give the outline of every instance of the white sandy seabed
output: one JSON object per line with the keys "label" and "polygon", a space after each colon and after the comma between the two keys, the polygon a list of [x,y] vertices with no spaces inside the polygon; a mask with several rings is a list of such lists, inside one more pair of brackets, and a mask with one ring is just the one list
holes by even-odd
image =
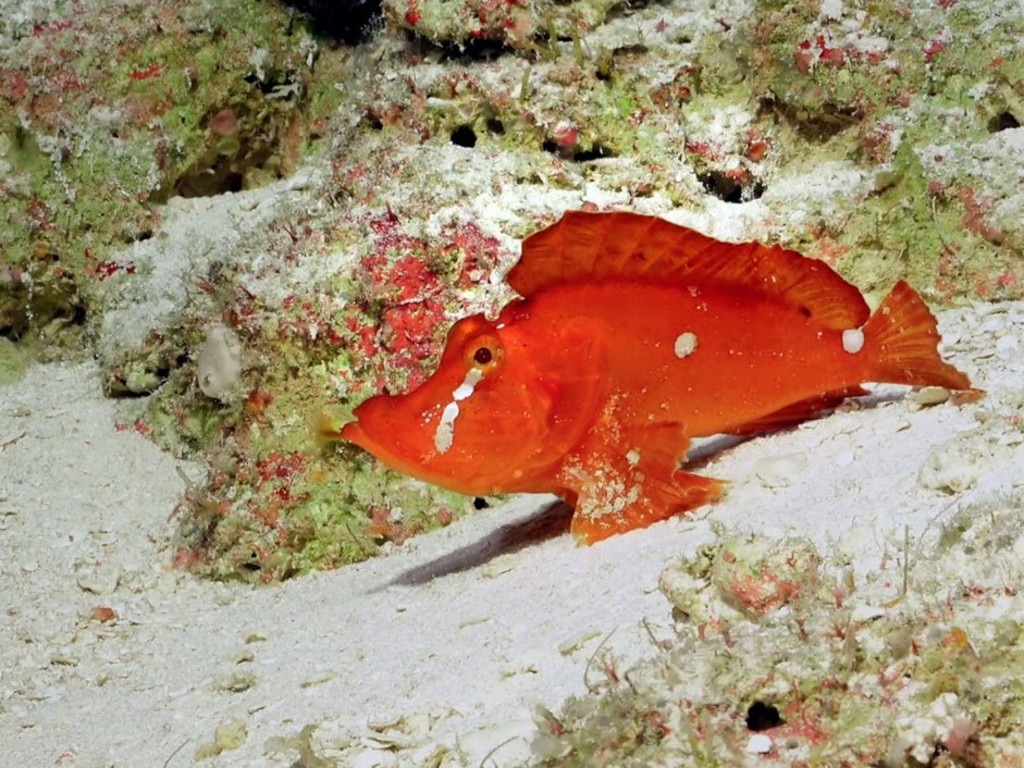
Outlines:
{"label": "white sandy seabed", "polygon": [[[535,704],[556,710],[567,695],[583,693],[587,663],[602,640],[624,667],[652,653],[651,633],[672,633],[671,606],[656,586],[662,569],[713,538],[715,525],[734,534],[807,537],[830,556],[838,553],[863,574],[902,545],[906,531],[919,539],[959,507],[1005,496],[1024,481],[1021,416],[1024,379],[1024,304],[984,305],[943,313],[944,351],[989,394],[980,404],[916,408],[909,399],[888,398],[723,450],[700,471],[732,481],[727,499],[712,508],[582,549],[564,531],[564,510],[542,513],[551,499],[525,496],[414,540],[374,561],[265,588],[202,582],[170,568],[171,514],[183,486],[178,470],[195,474],[132,431],[117,431],[118,404],[102,398],[94,366],[35,366],[21,383],[0,389],[0,763],[11,766],[184,766],[211,752],[208,766],[290,766],[300,757],[294,737],[312,723],[344,744],[355,767],[426,764],[427,755],[445,753],[440,765],[478,765],[499,744],[488,765],[509,765],[529,754]],[[409,743],[396,746],[370,737],[403,716]],[[93,616],[95,609],[113,608],[117,619],[104,622]]]}

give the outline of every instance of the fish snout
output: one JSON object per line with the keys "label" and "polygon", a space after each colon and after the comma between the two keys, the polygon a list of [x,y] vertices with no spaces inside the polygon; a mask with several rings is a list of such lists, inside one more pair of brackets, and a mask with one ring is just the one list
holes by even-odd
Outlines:
{"label": "fish snout", "polygon": [[359,420],[355,420],[347,423],[343,426],[337,434],[341,439],[369,450],[372,440]]}

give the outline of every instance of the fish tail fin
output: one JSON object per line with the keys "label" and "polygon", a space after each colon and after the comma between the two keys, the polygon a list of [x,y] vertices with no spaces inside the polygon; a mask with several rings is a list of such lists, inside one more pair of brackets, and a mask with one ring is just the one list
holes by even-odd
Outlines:
{"label": "fish tail fin", "polygon": [[938,351],[939,335],[934,316],[918,294],[907,282],[900,280],[863,326],[864,344],[872,359],[867,378],[872,381],[920,386],[934,385],[956,390],[971,390],[971,383],[966,375],[940,358]]}

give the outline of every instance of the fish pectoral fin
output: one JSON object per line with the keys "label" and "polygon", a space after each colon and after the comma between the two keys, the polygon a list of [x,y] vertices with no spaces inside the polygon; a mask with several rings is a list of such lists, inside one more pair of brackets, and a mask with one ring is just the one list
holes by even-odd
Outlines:
{"label": "fish pectoral fin", "polygon": [[624,481],[604,478],[580,489],[570,529],[577,542],[589,545],[616,534],[647,527],[655,523],[718,500],[724,493],[725,481],[675,470],[660,477],[638,473]]}
{"label": "fish pectoral fin", "polygon": [[853,386],[844,389],[826,393],[802,400],[738,426],[724,430],[723,434],[735,435],[744,437],[782,429],[823,416],[837,407],[847,398],[868,395],[869,391],[859,386]]}
{"label": "fish pectoral fin", "polygon": [[678,469],[678,459],[684,455],[689,443],[682,424],[667,421],[622,427],[613,445],[608,444],[607,435],[615,432],[610,424],[593,431],[594,438],[564,470],[564,482],[577,496],[570,530],[579,543],[591,544],[616,534],[644,527],[719,499],[724,491],[724,481],[688,473]]}

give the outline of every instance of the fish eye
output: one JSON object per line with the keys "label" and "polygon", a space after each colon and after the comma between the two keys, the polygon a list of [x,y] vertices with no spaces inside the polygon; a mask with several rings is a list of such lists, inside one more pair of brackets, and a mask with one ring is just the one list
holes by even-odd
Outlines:
{"label": "fish eye", "polygon": [[503,350],[499,340],[494,334],[486,333],[471,339],[465,348],[464,359],[467,369],[477,369],[483,373],[487,373],[495,369],[501,362],[503,355]]}

